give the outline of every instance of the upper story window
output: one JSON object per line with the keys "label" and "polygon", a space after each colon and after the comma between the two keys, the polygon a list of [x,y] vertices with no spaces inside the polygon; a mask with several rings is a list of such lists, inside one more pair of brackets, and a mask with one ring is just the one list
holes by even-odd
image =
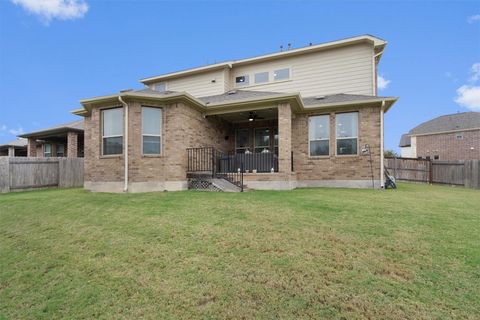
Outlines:
{"label": "upper story window", "polygon": [[255,83],[256,84],[260,84],[269,82],[269,73],[268,71],[266,72],[255,73],[254,77]]}
{"label": "upper story window", "polygon": [[51,144],[44,144],[44,157],[51,157],[52,155],[52,148]]}
{"label": "upper story window", "polygon": [[455,134],[457,140],[461,140],[465,137],[464,136],[463,132],[458,132],[457,134],[456,132],[456,136]]}
{"label": "upper story window", "polygon": [[115,108],[111,109],[106,109],[102,110],[102,155],[115,155],[122,154],[123,150],[123,132],[124,128],[123,123],[123,108]]}
{"label": "upper story window", "polygon": [[154,89],[155,91],[164,92],[166,91],[166,84],[164,83],[158,83],[154,85]]}
{"label": "upper story window", "polygon": [[322,115],[320,116],[313,116],[309,118],[309,156],[329,156],[330,128],[330,115]]}
{"label": "upper story window", "polygon": [[285,68],[283,69],[279,69],[274,71],[274,81],[286,80],[290,78],[290,70],[289,68]]}
{"label": "upper story window", "polygon": [[161,143],[162,121],[162,111],[160,108],[148,107],[142,107],[142,151],[144,155],[161,155]]}
{"label": "upper story window", "polygon": [[56,156],[59,157],[63,157],[65,156],[65,152],[64,145],[62,144],[58,144],[57,147],[56,152]]}
{"label": "upper story window", "polygon": [[358,155],[358,112],[352,112],[350,113],[346,113],[336,114],[336,133],[337,155]]}
{"label": "upper story window", "polygon": [[239,76],[235,77],[235,84],[237,87],[240,86],[244,86],[249,85],[249,75],[241,75],[243,76]]}

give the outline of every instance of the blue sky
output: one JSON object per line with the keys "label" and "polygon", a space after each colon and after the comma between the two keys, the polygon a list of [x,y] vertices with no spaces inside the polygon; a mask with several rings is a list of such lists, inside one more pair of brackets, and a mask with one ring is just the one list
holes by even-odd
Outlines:
{"label": "blue sky", "polygon": [[280,45],[290,43],[295,47],[368,33],[383,38],[389,42],[379,67],[380,73],[389,85],[378,94],[401,98],[385,116],[385,145],[387,149],[396,149],[400,135],[416,125],[438,115],[475,110],[480,111],[480,2],[306,2],[259,2],[115,1],[72,0],[70,7],[64,0],[51,0],[48,5],[42,5],[36,0],[0,0],[0,143],[15,139],[15,133],[32,131],[76,119],[69,111],[79,107],[79,99],[117,92],[121,89],[142,87],[137,79],[145,77],[219,61],[241,58],[278,51]]}

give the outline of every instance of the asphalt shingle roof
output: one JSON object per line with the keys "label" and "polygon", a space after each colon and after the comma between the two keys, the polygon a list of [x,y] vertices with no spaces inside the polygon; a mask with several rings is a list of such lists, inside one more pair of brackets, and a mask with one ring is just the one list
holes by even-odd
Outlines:
{"label": "asphalt shingle roof", "polygon": [[335,94],[331,95],[307,97],[302,99],[305,107],[316,105],[328,104],[339,103],[345,103],[358,101],[358,102],[377,99],[380,101],[389,97],[373,96],[366,95],[346,94]]}
{"label": "asphalt shingle roof", "polygon": [[0,144],[0,147],[14,146],[15,147],[26,147],[27,145],[27,140],[25,139],[18,139],[2,144]]}
{"label": "asphalt shingle roof", "polygon": [[40,130],[19,135],[20,137],[24,137],[35,136],[36,134],[40,134],[42,133],[55,131],[64,129],[66,130],[71,129],[81,131],[85,130],[84,129],[84,120],[79,120],[75,121],[58,125],[46,128]]}
{"label": "asphalt shingle roof", "polygon": [[262,91],[258,91],[236,90],[232,90],[223,94],[203,97],[197,98],[206,104],[216,104],[232,102],[239,100],[244,100],[273,97],[284,94],[285,93]]}
{"label": "asphalt shingle roof", "polygon": [[411,146],[411,137],[407,134],[403,134],[401,137],[399,145],[399,147],[407,147]]}
{"label": "asphalt shingle roof", "polygon": [[432,133],[450,131],[464,130],[476,128],[480,128],[480,112],[466,112],[462,113],[459,113],[441,116],[425,122],[417,126],[408,132],[411,135],[425,134]]}

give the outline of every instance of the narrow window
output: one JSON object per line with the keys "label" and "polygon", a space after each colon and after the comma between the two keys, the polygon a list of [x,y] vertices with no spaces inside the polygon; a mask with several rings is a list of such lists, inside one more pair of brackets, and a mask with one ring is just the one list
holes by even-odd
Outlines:
{"label": "narrow window", "polygon": [[457,140],[461,140],[465,137],[464,136],[463,132],[458,132],[460,133],[456,133],[456,138]]}
{"label": "narrow window", "polygon": [[64,151],[65,151],[64,149],[64,145],[62,144],[57,144],[56,156],[59,157],[63,157],[65,156]]}
{"label": "narrow window", "polygon": [[437,160],[439,159],[439,155],[434,155],[434,159]]}
{"label": "narrow window", "polygon": [[247,129],[237,129],[236,132],[236,137],[235,142],[236,146],[236,153],[244,153],[248,150],[249,146],[249,130]]}
{"label": "narrow window", "polygon": [[337,155],[358,155],[358,112],[353,112],[351,113],[346,113],[336,114],[336,131]]}
{"label": "narrow window", "polygon": [[314,116],[309,118],[309,148],[310,156],[329,156],[330,127],[330,119],[329,115],[323,115],[321,116]]}
{"label": "narrow window", "polygon": [[166,91],[166,84],[164,83],[158,83],[154,85],[154,89],[155,91],[164,92]]}
{"label": "narrow window", "polygon": [[51,149],[51,144],[44,144],[44,157],[51,157],[52,154]]}
{"label": "narrow window", "polygon": [[269,72],[262,72],[260,73],[256,73],[254,76],[255,84],[267,83],[269,80]]}
{"label": "narrow window", "polygon": [[162,111],[160,108],[148,107],[142,107],[142,130],[143,150],[143,154],[148,155],[157,155],[161,154],[161,139],[162,117]]}
{"label": "narrow window", "polygon": [[270,152],[270,129],[268,128],[255,128],[255,152],[258,153],[266,153]]}
{"label": "narrow window", "polygon": [[243,76],[238,76],[235,78],[235,82],[237,87],[241,86],[245,86],[249,84],[249,75],[241,75]]}
{"label": "narrow window", "polygon": [[102,110],[102,131],[103,155],[115,155],[122,154],[123,150],[123,108],[114,108],[112,109],[108,109]]}
{"label": "narrow window", "polygon": [[290,70],[289,68],[285,68],[283,69],[275,70],[274,73],[274,81],[286,80],[290,78]]}

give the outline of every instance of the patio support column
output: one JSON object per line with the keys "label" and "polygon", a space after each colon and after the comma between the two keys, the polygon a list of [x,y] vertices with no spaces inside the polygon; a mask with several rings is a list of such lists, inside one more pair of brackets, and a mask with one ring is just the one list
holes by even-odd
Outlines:
{"label": "patio support column", "polygon": [[37,154],[36,150],[37,146],[36,141],[34,138],[28,138],[27,151],[27,156],[30,157],[36,157]]}
{"label": "patio support column", "polygon": [[67,135],[67,157],[70,158],[77,158],[78,156],[78,133],[76,132],[68,132]]}
{"label": "patio support column", "polygon": [[289,103],[279,103],[278,106],[278,125],[279,147],[279,173],[284,174],[287,181],[290,180],[291,170],[291,162],[292,140],[292,114],[291,107]]}
{"label": "patio support column", "polygon": [[14,157],[15,155],[15,148],[12,146],[11,145],[8,149],[8,156],[10,157]]}

